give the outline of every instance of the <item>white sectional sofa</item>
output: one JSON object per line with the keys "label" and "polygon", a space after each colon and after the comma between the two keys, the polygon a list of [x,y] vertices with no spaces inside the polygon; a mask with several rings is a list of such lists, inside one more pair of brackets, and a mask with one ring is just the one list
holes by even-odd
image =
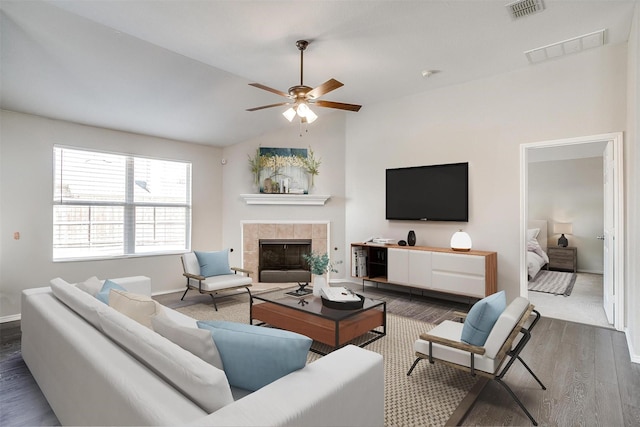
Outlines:
{"label": "white sectional sofa", "polygon": [[[224,372],[105,304],[94,305],[94,297],[72,285],[60,287],[52,284],[55,294],[50,286],[22,291],[22,356],[62,425],[198,425],[221,426],[380,426],[384,424],[384,375],[381,355],[355,346],[344,347],[251,393],[229,387]],[[150,295],[150,279],[143,276],[113,280],[132,292]],[[195,320],[163,306],[162,311],[181,325],[197,327]],[[120,340],[112,338],[114,328],[122,331],[128,338]]]}

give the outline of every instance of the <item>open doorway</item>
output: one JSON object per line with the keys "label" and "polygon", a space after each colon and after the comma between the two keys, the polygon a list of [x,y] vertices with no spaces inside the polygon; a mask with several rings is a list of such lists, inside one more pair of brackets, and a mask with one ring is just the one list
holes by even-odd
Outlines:
{"label": "open doorway", "polygon": [[[621,275],[624,256],[623,249],[622,146],[622,133],[609,134],[525,144],[521,145],[521,295],[539,299],[538,304],[548,303],[567,307],[563,315],[580,307],[579,291],[576,298],[555,295],[538,298],[539,292],[529,292],[529,279],[531,274],[539,274],[532,270],[527,246],[531,249],[530,237],[533,221],[538,220],[548,230],[543,238],[552,256],[542,269],[553,270],[576,271],[580,280],[580,291],[584,290],[588,283],[600,279],[602,294],[602,313],[606,313],[605,325],[610,322],[618,331],[622,329],[624,298]],[[558,172],[558,168],[584,168],[590,165],[593,170],[600,170],[595,174],[600,183],[592,183],[589,191],[586,181],[582,189],[583,178],[573,176],[570,170]],[[563,173],[572,189],[566,200],[558,201]],[[576,246],[559,247],[558,240],[561,232],[574,234],[565,236]],[[599,200],[594,196],[595,202],[582,200],[598,192],[592,189],[594,185],[599,186]],[[540,271],[540,275],[550,275],[571,274]],[[540,185],[546,186],[548,192],[540,191]],[[555,178],[546,177],[546,173],[553,174]],[[544,182],[529,182],[532,178]],[[583,177],[590,176],[584,172]]]}

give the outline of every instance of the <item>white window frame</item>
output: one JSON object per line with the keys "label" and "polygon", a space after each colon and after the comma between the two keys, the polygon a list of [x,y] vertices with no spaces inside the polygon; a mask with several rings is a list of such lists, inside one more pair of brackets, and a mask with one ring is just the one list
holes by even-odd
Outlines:
{"label": "white window frame", "polygon": [[[78,261],[123,258],[142,257],[184,253],[190,251],[191,241],[192,191],[192,165],[189,161],[148,157],[123,153],[119,153],[60,145],[54,145],[53,152],[53,205],[52,210],[54,214],[52,220],[53,243],[52,248],[52,261],[57,262]],[[58,150],[72,150],[87,153],[107,154],[113,156],[121,156],[126,160],[125,177],[125,200],[121,202],[116,201],[66,200],[61,196],[57,195],[56,180],[57,175],[60,171],[56,163],[56,154]],[[122,221],[123,226],[122,245],[123,249],[121,253],[103,254],[97,253],[84,256],[56,256],[56,227],[62,224],[56,224],[55,206],[66,206],[99,207],[120,206],[124,209]],[[151,161],[171,162],[185,165],[186,179],[185,183],[186,203],[134,201],[135,181],[134,164],[136,159]],[[136,252],[136,211],[137,207],[169,208],[185,208],[184,248],[173,248],[165,250],[149,250]],[[154,231],[157,224],[154,219]],[[88,245],[86,250],[90,251]],[[89,222],[89,227],[93,226]]]}

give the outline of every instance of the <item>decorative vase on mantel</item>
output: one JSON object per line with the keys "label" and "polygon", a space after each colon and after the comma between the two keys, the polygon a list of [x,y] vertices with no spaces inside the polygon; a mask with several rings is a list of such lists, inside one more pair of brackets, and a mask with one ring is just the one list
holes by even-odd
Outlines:
{"label": "decorative vase on mantel", "polygon": [[320,275],[316,274],[312,274],[313,290],[313,295],[316,296],[321,296],[321,289],[329,287],[324,274]]}

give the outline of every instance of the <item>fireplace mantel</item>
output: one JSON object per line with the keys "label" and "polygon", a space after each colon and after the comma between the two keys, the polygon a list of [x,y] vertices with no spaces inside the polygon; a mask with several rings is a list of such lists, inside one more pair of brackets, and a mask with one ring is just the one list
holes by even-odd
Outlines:
{"label": "fireplace mantel", "polygon": [[260,193],[256,194],[242,194],[240,195],[248,205],[317,205],[319,206],[324,205],[327,200],[331,197],[330,195],[302,194],[269,194]]}

